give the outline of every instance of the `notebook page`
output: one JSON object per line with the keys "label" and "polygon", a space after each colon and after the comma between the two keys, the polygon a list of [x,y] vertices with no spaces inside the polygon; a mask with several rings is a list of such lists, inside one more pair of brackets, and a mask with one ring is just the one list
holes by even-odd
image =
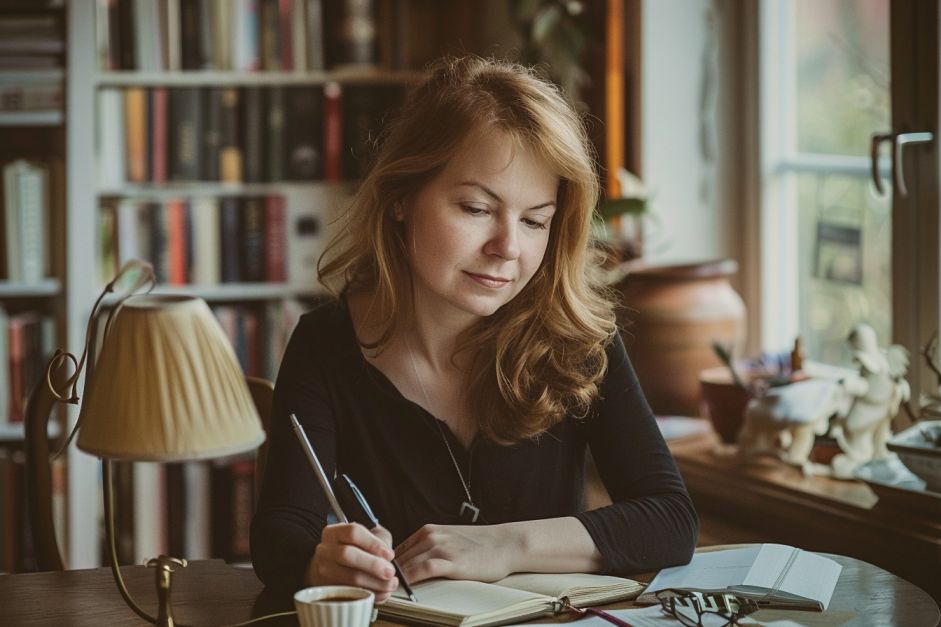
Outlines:
{"label": "notebook page", "polygon": [[517,573],[494,583],[496,585],[539,593],[553,597],[568,596],[573,603],[588,602],[611,601],[634,597],[642,591],[644,585],[631,579],[611,576],[582,573],[545,574],[539,573]]}
{"label": "notebook page", "polygon": [[825,610],[828,606],[843,568],[839,563],[828,558],[804,551],[802,551],[797,557],[790,570],[785,577],[780,587],[783,591],[803,597],[820,601]]}
{"label": "notebook page", "polygon": [[736,549],[696,553],[688,565],[662,569],[646,589],[650,592],[669,588],[721,591],[729,587],[744,584],[763,545]]}
{"label": "notebook page", "polygon": [[538,607],[542,606],[549,607],[545,595],[473,581],[445,580],[441,579],[421,583],[412,587],[415,594],[420,603],[411,603],[400,588],[379,610],[385,613],[416,617],[450,617],[455,619],[498,612],[512,606],[521,605]]}

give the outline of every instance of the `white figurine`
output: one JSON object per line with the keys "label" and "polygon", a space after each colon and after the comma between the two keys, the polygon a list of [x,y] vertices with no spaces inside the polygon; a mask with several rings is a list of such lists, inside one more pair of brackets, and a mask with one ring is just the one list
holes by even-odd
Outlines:
{"label": "white figurine", "polygon": [[830,379],[808,379],[769,389],[762,396],[751,399],[746,408],[744,424],[738,438],[739,454],[744,460],[771,453],[788,463],[800,467],[805,474],[824,474],[825,470],[819,469],[808,460],[817,435],[822,435],[828,431],[830,417],[835,414],[845,414],[851,398],[841,383]]}
{"label": "white figurine", "polygon": [[886,443],[891,434],[891,422],[902,404],[910,399],[910,386],[903,377],[907,370],[909,362],[908,350],[898,344],[884,350],[879,348],[875,333],[869,325],[861,324],[854,328],[847,339],[852,348],[854,360],[859,365],[859,374],[844,381],[847,392],[854,398],[845,417],[840,417],[834,425],[831,433],[836,440],[842,452],[834,457],[831,463],[833,476],[846,479],[853,478],[853,472],[860,465],[871,460],[886,458],[889,454]]}

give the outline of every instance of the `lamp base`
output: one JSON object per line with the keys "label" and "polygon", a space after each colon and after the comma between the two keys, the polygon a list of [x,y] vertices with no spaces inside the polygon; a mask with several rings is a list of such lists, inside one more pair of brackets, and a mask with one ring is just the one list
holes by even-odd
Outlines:
{"label": "lamp base", "polygon": [[175,623],[172,615],[171,596],[171,580],[175,565],[184,568],[188,565],[186,560],[165,555],[160,555],[159,557],[150,559],[146,564],[147,567],[156,567],[155,580],[158,598],[158,614],[156,624],[160,627],[174,627]]}

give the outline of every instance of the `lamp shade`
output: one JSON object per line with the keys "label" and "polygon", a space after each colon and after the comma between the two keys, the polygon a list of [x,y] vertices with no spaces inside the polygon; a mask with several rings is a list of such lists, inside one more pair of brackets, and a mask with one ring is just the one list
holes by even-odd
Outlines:
{"label": "lamp shade", "polygon": [[206,303],[198,298],[170,295],[142,295],[129,297],[115,315],[85,389],[79,420],[78,448],[100,457],[144,461],[176,461],[210,458],[239,453],[259,446],[265,437],[243,375],[229,341]]}

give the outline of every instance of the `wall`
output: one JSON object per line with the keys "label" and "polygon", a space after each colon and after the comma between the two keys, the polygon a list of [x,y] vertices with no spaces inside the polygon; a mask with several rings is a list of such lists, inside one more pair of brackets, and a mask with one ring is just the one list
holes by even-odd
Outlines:
{"label": "wall", "polygon": [[644,0],[642,6],[641,173],[652,195],[653,217],[647,227],[647,259],[652,263],[671,263],[730,257],[738,261],[741,269],[732,282],[744,299],[748,310],[746,351],[757,350],[758,327],[757,182],[757,106],[752,96],[756,79],[755,10],[751,3],[740,3],[735,0]]}
{"label": "wall", "polygon": [[730,103],[720,77],[719,20],[723,11],[708,0],[645,0],[642,9],[642,143],[641,158],[643,178],[653,196],[652,205],[655,216],[649,227],[647,255],[650,261],[660,263],[697,260],[738,255],[732,232],[736,222],[732,192],[724,180],[729,177],[730,135],[722,132],[723,110]]}

